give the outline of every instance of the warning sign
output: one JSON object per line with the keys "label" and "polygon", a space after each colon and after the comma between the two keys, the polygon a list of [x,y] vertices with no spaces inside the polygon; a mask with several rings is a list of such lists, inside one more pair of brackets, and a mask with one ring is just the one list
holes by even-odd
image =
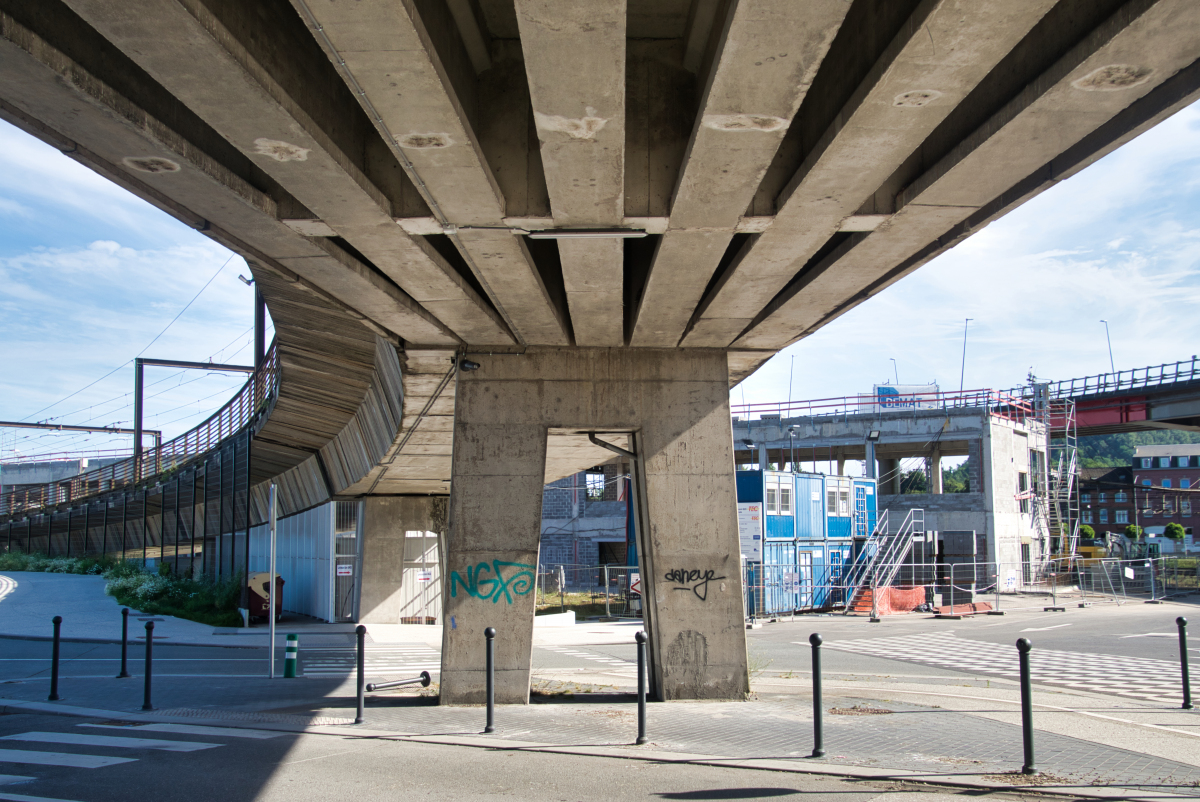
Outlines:
{"label": "warning sign", "polygon": [[630,573],[630,585],[629,589],[630,593],[641,593],[640,580],[640,573]]}

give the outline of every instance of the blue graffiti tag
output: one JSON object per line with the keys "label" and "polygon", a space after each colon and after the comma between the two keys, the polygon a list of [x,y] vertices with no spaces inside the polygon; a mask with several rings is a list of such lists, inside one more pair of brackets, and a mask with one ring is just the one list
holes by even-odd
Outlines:
{"label": "blue graffiti tag", "polygon": [[[535,566],[527,564],[494,560],[490,566],[484,561],[473,567],[467,566],[467,577],[465,582],[458,571],[451,572],[451,597],[456,597],[460,585],[469,596],[498,603],[502,595],[510,606],[513,602],[513,594],[520,596],[528,595],[535,586],[535,578],[532,572]],[[522,569],[506,577],[502,574],[501,568],[515,568]],[[494,574],[490,577],[483,577],[484,572]]]}

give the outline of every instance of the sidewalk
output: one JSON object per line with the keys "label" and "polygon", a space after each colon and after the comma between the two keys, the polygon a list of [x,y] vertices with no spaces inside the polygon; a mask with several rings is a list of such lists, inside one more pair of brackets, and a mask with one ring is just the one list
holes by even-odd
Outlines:
{"label": "sidewalk", "polygon": [[[799,672],[763,673],[754,678],[752,699],[744,702],[678,702],[649,705],[649,745],[635,747],[636,719],[632,677],[597,666],[593,669],[538,669],[534,675],[534,705],[500,707],[496,714],[498,733],[482,736],[483,712],[479,707],[439,707],[434,696],[395,692],[369,696],[365,725],[354,726],[354,675],[274,681],[256,677],[155,676],[153,713],[143,713],[141,679],[62,678],[62,702],[46,703],[44,682],[0,683],[0,712],[46,711],[116,720],[201,723],[378,738],[396,738],[479,747],[562,752],[659,761],[690,762],[990,789],[1050,791],[1097,799],[1200,798],[1200,713],[1149,701],[1112,697],[1073,688],[1034,687],[1037,764],[1043,773],[1034,777],[1021,776],[1022,746],[1018,687],[1012,680],[997,676],[826,672],[824,679],[825,759],[811,759],[813,725],[810,677]],[[14,574],[19,586],[0,601],[0,637],[48,625],[15,620],[31,616],[48,621],[51,611],[72,599],[92,605],[94,611],[72,608],[68,615],[93,624],[97,633],[120,610],[110,598],[106,608],[94,596],[102,585],[87,577]],[[571,628],[541,629],[534,639],[562,646],[628,642],[638,623],[581,623]],[[265,643],[264,634],[227,636],[189,622],[179,622],[178,642]],[[370,627],[373,637],[437,644],[440,627]],[[347,630],[322,625],[323,636],[349,645]],[[315,627],[301,637],[309,644],[322,631]],[[77,590],[71,592],[62,579],[74,580]]]}

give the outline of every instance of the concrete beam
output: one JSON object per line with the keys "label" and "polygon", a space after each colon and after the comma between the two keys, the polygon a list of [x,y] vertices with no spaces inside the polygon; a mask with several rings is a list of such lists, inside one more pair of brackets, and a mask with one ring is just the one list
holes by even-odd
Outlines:
{"label": "concrete beam", "polygon": [[[463,227],[504,228],[505,200],[489,166],[450,75],[415,5],[398,0],[375,0],[350,6],[330,0],[296,0],[297,7],[328,56],[346,79],[386,144],[393,150],[417,187],[424,189],[436,218],[451,228],[446,229],[461,245],[466,259],[512,329],[524,343],[557,345],[567,343],[567,334],[528,251],[508,236],[463,236],[452,230]],[[455,19],[470,8],[459,8]]]}
{"label": "concrete beam", "polygon": [[683,345],[699,347],[724,347],[734,341],[821,247],[825,245],[859,209],[1054,5],[1055,0],[1021,0],[999,3],[982,0],[926,0],[920,4],[782,192],[775,220],[769,229],[739,253],[700,308]]}
{"label": "concrete beam", "polygon": [[444,258],[431,246],[406,234],[396,223],[390,201],[242,42],[241,36],[269,34],[264,31],[230,30],[198,0],[136,0],[116,6],[97,0],[67,0],[72,9],[342,237],[401,288],[467,341],[503,345],[514,343],[503,322]]}
{"label": "concrete beam", "polygon": [[[669,228],[658,247],[635,319],[631,345],[661,347],[677,345],[752,198],[818,70],[850,6],[849,0],[797,3],[786,0],[745,0],[730,4],[727,18],[717,22],[722,26],[716,66],[710,73],[671,204]],[[700,8],[709,14],[716,9]]]}
{"label": "concrete beam", "polygon": [[[555,227],[588,227],[621,226],[624,216],[626,1],[618,0],[597,4],[588,0],[516,0],[516,11],[551,209]],[[619,240],[559,241],[559,252],[576,344],[592,346],[624,346],[623,279],[623,251]]]}
{"label": "concrete beam", "polygon": [[[1193,63],[1200,46],[1200,20],[1188,0],[1132,0],[1082,40],[934,166],[908,186],[896,197],[897,212],[888,222],[817,264],[774,300],[737,342],[737,346],[778,348],[812,330],[898,279],[904,273],[889,275],[900,265],[912,270],[923,261],[922,252],[936,253],[941,237],[1030,177],[1053,174],[1053,160]],[[1037,182],[1011,205],[1039,192],[1050,182]]]}
{"label": "concrete beam", "polygon": [[452,345],[459,340],[408,296],[374,274],[334,244],[299,236],[279,220],[276,202],[206,154],[184,136],[146,112],[10,16],[0,13],[0,70],[6,78],[0,85],[0,115],[176,218],[256,262],[287,275],[294,284],[300,276],[311,288],[368,318],[387,332],[411,342]]}

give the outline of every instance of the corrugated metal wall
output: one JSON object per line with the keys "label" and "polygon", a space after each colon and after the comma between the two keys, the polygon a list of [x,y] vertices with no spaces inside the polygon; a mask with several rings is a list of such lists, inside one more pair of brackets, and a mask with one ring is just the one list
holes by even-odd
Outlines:
{"label": "corrugated metal wall", "polygon": [[[334,621],[333,598],[333,504],[325,504],[302,513],[278,520],[276,542],[276,571],[284,581],[283,606],[285,610],[328,621]],[[250,572],[268,571],[269,567],[269,526],[265,524],[251,528]]]}

